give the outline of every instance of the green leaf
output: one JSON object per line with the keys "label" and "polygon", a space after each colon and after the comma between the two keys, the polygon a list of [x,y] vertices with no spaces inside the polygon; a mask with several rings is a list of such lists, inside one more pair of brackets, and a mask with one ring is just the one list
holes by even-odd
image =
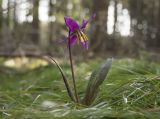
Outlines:
{"label": "green leaf", "polygon": [[50,55],[49,57],[56,65],[59,70],[59,72],[60,72],[64,82],[65,86],[67,90],[68,94],[72,101],[75,101],[75,99],[72,92],[71,88],[65,75],[62,69],[59,64],[58,64],[56,60],[54,60]]}
{"label": "green leaf", "polygon": [[105,63],[103,64],[97,69],[93,71],[89,80],[85,95],[84,99],[83,99],[82,103],[86,105],[91,105],[92,103],[95,99],[98,93],[100,85],[102,84],[104,80],[105,80],[110,68],[111,68],[112,62],[112,58],[108,58],[110,59],[107,59]]}

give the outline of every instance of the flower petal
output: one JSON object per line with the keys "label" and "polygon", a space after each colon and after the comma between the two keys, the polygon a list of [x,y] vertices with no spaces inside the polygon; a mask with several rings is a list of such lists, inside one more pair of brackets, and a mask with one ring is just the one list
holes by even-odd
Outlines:
{"label": "flower petal", "polygon": [[75,45],[75,44],[77,40],[77,36],[75,35],[71,35],[70,37],[69,35],[70,44],[71,46]]}
{"label": "flower petal", "polygon": [[81,28],[81,29],[85,29],[90,20],[83,20],[83,22]]}
{"label": "flower petal", "polygon": [[84,42],[81,42],[82,46],[86,49],[88,50],[89,46],[89,44],[88,40]]}
{"label": "flower petal", "polygon": [[78,29],[79,29],[80,26],[79,26],[78,22],[72,19],[71,17],[66,16],[64,17],[66,25],[68,26],[71,32],[73,32]]}
{"label": "flower petal", "polygon": [[87,20],[83,20],[82,24],[81,29],[85,29],[87,25],[90,21],[96,17],[96,14],[94,14]]}

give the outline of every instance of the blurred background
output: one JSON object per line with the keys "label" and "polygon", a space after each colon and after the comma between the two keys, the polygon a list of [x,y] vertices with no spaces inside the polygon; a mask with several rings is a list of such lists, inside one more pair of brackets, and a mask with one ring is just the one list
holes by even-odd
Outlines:
{"label": "blurred background", "polygon": [[[64,22],[64,16],[70,16],[77,20],[81,23],[83,19],[87,19],[96,12],[96,18],[91,23],[88,27],[86,31],[88,36],[90,40],[90,49],[88,53],[87,51],[87,56],[95,56],[100,55],[105,56],[109,55],[114,56],[122,56],[137,57],[143,54],[150,53],[158,54],[160,51],[160,33],[159,35],[160,27],[160,0],[0,0],[0,56],[4,57],[15,56],[40,56],[44,55],[61,56],[65,54],[66,50],[66,46],[65,37],[67,37],[67,28]],[[80,50],[75,50],[75,56],[79,51]],[[80,48],[80,46],[76,46],[75,48]]]}

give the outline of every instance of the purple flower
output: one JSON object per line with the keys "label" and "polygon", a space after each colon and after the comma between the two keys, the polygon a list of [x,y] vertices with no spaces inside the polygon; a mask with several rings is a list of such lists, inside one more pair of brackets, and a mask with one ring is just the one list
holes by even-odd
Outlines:
{"label": "purple flower", "polygon": [[70,40],[69,43],[70,41],[70,45],[74,45],[77,41],[81,43],[84,48],[88,49],[89,44],[87,36],[83,33],[85,32],[83,32],[87,25],[95,16],[95,13],[91,18],[87,20],[83,20],[83,21],[82,25],[78,25],[80,24],[75,20],[70,17],[66,16],[64,17],[65,21],[66,24],[69,29],[69,35],[68,39]]}

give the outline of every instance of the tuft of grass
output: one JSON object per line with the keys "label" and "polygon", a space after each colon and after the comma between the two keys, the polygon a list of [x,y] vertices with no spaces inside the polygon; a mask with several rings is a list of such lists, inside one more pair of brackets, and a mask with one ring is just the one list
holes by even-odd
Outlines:
{"label": "tuft of grass", "polygon": [[[88,107],[81,105],[77,105],[70,101],[64,86],[61,76],[55,66],[52,65],[42,66],[35,69],[30,69],[21,71],[20,69],[7,68],[1,65],[0,68],[0,82],[1,80],[0,89],[0,117],[7,119],[21,119],[26,118],[37,119],[41,118],[50,119],[80,119],[84,118],[89,119],[115,119],[119,118],[124,119],[159,119],[160,115],[160,64],[158,63],[148,62],[143,60],[127,59],[120,59],[114,61],[110,72],[108,78],[102,85],[100,89],[100,93],[92,106]],[[79,96],[84,97],[83,93],[87,85],[88,79],[91,73],[91,71],[104,61],[102,58],[97,60],[93,60],[86,63],[78,63],[76,67],[76,80],[78,84]],[[63,67],[66,72],[66,74],[69,78],[71,76],[68,64],[64,64]]]}

